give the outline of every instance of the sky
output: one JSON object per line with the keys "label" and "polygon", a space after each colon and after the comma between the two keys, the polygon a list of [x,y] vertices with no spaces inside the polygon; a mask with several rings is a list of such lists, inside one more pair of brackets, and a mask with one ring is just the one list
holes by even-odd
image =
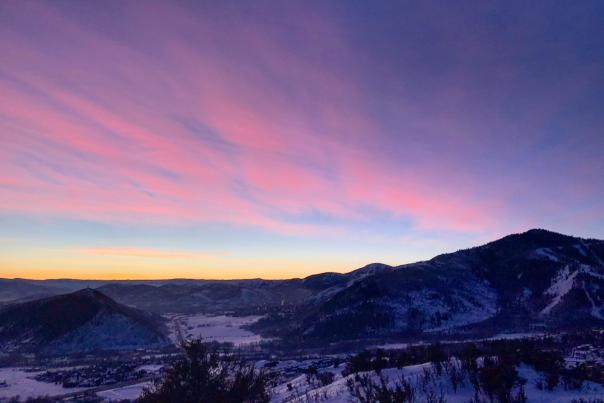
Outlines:
{"label": "sky", "polygon": [[604,238],[604,1],[519,1],[113,1],[96,2],[7,0],[0,2],[0,277],[115,279],[168,278],[290,278],[328,271],[346,272],[372,262],[402,264],[481,244],[505,235],[537,227],[585,237]]}

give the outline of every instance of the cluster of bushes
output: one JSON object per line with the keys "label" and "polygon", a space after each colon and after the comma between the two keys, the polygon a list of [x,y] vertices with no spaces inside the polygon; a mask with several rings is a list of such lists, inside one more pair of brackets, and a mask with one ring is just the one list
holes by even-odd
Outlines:
{"label": "cluster of bushes", "polygon": [[[526,381],[519,376],[517,368],[521,364],[526,364],[544,375],[535,386],[550,391],[558,387],[569,390],[581,388],[585,380],[589,379],[589,373],[584,366],[566,368],[561,350],[557,348],[555,341],[548,339],[530,340],[493,341],[476,343],[462,343],[451,345],[412,346],[403,350],[377,350],[365,351],[350,358],[343,375],[356,374],[349,383],[349,390],[359,402],[417,402],[418,388],[423,382],[412,384],[406,379],[400,379],[395,382],[388,382],[380,375],[385,368],[399,368],[429,362],[434,375],[434,387],[437,378],[445,374],[454,392],[464,385],[471,385],[474,390],[473,402],[477,403],[482,401],[506,403],[525,402],[527,399],[524,387]],[[423,397],[433,402],[443,401],[439,395],[423,386],[419,391]],[[373,376],[367,374],[375,372]]]}
{"label": "cluster of bushes", "polygon": [[480,397],[481,392],[488,397],[489,402],[512,403],[525,403],[527,399],[524,389],[525,380],[518,375],[516,362],[508,357],[484,357],[483,361],[481,366],[469,369],[468,376],[474,388],[474,401],[478,402],[482,401]]}
{"label": "cluster of bushes", "polygon": [[[545,337],[540,339],[502,340],[449,344],[443,345],[439,344],[412,346],[402,350],[370,350],[362,352],[350,358],[344,371],[344,375],[353,373],[369,371],[379,371],[385,368],[397,368],[429,362],[433,362],[437,367],[451,357],[457,357],[465,362],[472,361],[484,356],[501,357],[516,364],[523,363],[533,367],[538,371],[552,377],[549,383],[555,383],[552,388],[561,385],[568,389],[579,389],[585,380],[599,381],[599,379],[592,379],[593,371],[588,371],[586,367],[581,365],[571,369],[565,367],[564,363],[562,343],[554,339]],[[557,377],[560,382],[553,382]]]}
{"label": "cluster of bushes", "polygon": [[411,346],[403,350],[384,350],[380,349],[374,350],[367,350],[351,357],[346,365],[342,375],[370,371],[375,371],[379,373],[382,369],[389,368],[401,368],[406,366],[419,364],[427,362],[432,362],[439,366],[447,359],[448,355],[443,346],[438,343],[426,346]]}
{"label": "cluster of bushes", "polygon": [[348,380],[348,388],[353,398],[362,403],[414,403],[424,401],[431,403],[445,403],[446,399],[443,393],[443,382],[449,382],[455,393],[464,385],[471,385],[474,390],[472,403],[492,402],[505,403],[525,403],[527,399],[524,389],[524,380],[518,375],[515,362],[495,357],[485,357],[481,359],[451,360],[433,362],[430,368],[424,368],[422,372],[413,379],[402,376],[390,383],[383,375],[383,371],[357,373]]}
{"label": "cluster of bushes", "polygon": [[[391,385],[384,376],[380,374],[376,380],[366,373],[362,375],[356,374],[353,379],[349,379],[347,386],[352,396],[360,403],[412,403],[416,401],[416,391],[413,385],[403,376]],[[430,403],[438,403],[435,401],[430,401]]]}
{"label": "cluster of bushes", "polygon": [[318,387],[326,386],[334,382],[335,377],[334,373],[327,371],[319,371],[316,367],[312,366],[305,371],[307,384]]}
{"label": "cluster of bushes", "polygon": [[270,399],[268,385],[268,379],[265,373],[255,369],[253,363],[246,363],[234,355],[221,353],[198,340],[194,340],[183,345],[184,354],[183,358],[175,363],[166,373],[164,377],[156,382],[154,386],[144,391],[138,401],[142,403],[162,403],[166,402],[179,403],[211,402],[232,403],[267,403]]}

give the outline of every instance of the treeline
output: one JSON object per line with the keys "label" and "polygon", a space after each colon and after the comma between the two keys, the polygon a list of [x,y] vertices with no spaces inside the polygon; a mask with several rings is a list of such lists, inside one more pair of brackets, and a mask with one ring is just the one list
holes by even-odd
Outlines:
{"label": "treeline", "polygon": [[[427,345],[410,346],[401,350],[385,350],[381,349],[367,350],[351,357],[346,365],[345,374],[367,371],[379,371],[385,368],[401,368],[406,366],[432,362],[438,365],[452,357],[457,357],[464,361],[472,361],[484,356],[503,357],[507,360],[518,364],[523,363],[534,367],[537,371],[547,373],[568,380],[569,387],[574,382],[569,379],[574,379],[578,381],[592,380],[600,383],[604,381],[598,377],[597,371],[589,371],[585,365],[580,365],[575,368],[569,369],[564,367],[564,352],[568,350],[567,340],[562,341],[558,338],[548,337],[541,338],[510,340],[498,340],[474,342],[443,344],[438,343]],[[580,338],[581,343],[591,339]]]}

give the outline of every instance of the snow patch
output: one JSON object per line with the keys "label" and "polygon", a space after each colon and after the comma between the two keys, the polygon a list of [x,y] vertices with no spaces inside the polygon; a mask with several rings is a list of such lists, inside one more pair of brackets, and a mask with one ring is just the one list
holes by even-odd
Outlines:
{"label": "snow patch", "polygon": [[546,258],[552,261],[557,262],[559,261],[559,259],[553,252],[550,248],[539,248],[534,251],[534,256],[535,256],[539,258]]}
{"label": "snow patch", "polygon": [[604,315],[602,315],[602,307],[598,307],[598,306],[587,289],[583,288],[586,296],[590,302],[592,308],[591,309],[591,315],[599,319],[604,319]]}
{"label": "snow patch", "polygon": [[265,339],[260,336],[241,327],[252,324],[259,320],[263,316],[253,316],[237,317],[224,315],[212,316],[201,314],[197,315],[183,315],[173,316],[170,324],[171,334],[171,338],[174,342],[178,342],[178,331],[179,327],[183,338],[188,339],[201,338],[205,341],[229,342],[237,346],[258,343]]}
{"label": "snow patch", "polygon": [[6,382],[7,387],[0,387],[0,400],[6,399],[18,396],[22,399],[33,398],[41,396],[55,396],[83,390],[87,388],[64,388],[60,385],[38,381],[33,378],[43,372],[27,372],[21,368],[10,368],[0,368],[0,383]]}
{"label": "snow patch", "polygon": [[152,382],[148,381],[141,383],[135,384],[113,389],[97,392],[97,396],[98,396],[110,402],[115,401],[131,400],[132,401],[138,399],[142,393],[145,388],[152,386]]}
{"label": "snow patch", "polygon": [[587,256],[587,253],[584,248],[584,244],[582,241],[581,244],[579,244],[573,245],[575,249],[577,249],[581,255],[586,256]]}
{"label": "snow patch", "polygon": [[573,271],[571,274],[569,266],[565,266],[552,281],[551,286],[544,293],[553,296],[552,300],[540,313],[540,315],[548,315],[554,307],[560,303],[562,299],[573,287],[575,283],[575,279],[579,272],[579,270]]}

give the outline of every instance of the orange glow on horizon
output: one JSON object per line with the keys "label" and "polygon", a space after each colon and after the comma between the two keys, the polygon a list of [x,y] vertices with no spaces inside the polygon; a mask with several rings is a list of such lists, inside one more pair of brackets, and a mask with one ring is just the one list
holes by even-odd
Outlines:
{"label": "orange glow on horizon", "polygon": [[2,256],[0,263],[3,269],[0,278],[23,278],[39,280],[65,278],[88,280],[161,280],[179,278],[207,280],[228,280],[258,278],[270,280],[297,278],[324,272],[349,272],[370,262],[351,259],[346,261],[327,258],[310,258],[293,260],[283,259],[250,259],[236,258],[225,255],[197,254],[174,251],[162,251],[147,249],[125,248],[84,248],[46,251],[43,256]]}

